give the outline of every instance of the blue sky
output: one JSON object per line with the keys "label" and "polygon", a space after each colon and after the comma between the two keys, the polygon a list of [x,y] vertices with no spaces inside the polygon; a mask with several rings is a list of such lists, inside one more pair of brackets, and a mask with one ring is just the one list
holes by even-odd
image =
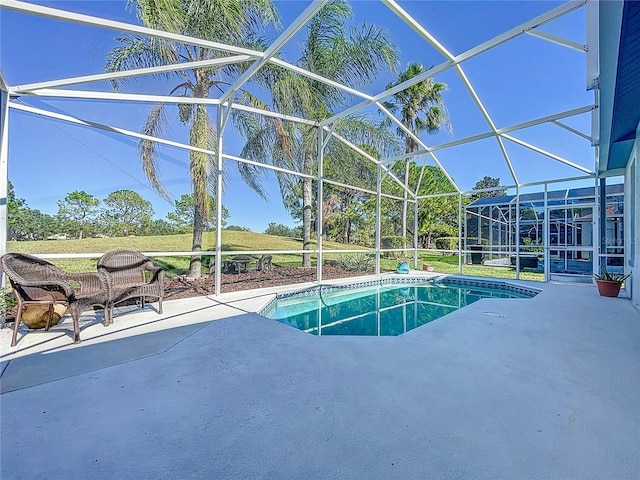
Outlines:
{"label": "blue sky", "polygon": [[[174,208],[152,191],[141,173],[135,140],[13,110],[10,117],[9,176],[18,194],[33,208],[55,215],[58,201],[72,190],[84,190],[101,199],[116,189],[134,189],[153,204],[158,219]],[[498,128],[593,103],[592,93],[585,90],[585,54],[530,36],[523,36],[461,65]],[[13,85],[102,72],[107,52],[113,47],[119,32],[0,10],[0,66],[8,83]],[[547,1],[408,1],[399,3],[453,54],[458,54],[563,3]],[[229,222],[263,232],[269,222],[294,224],[282,206],[274,175],[267,175],[264,182],[271,200],[267,203],[245,186],[231,166],[223,200],[231,215]],[[506,183],[512,183],[495,139],[439,151],[438,158],[464,190],[470,188],[485,175],[499,177]],[[384,25],[400,51],[401,65],[416,61],[428,66],[440,64],[444,58],[380,2],[353,1],[354,22]],[[22,97],[22,103],[140,132],[151,105]],[[455,71],[447,71],[435,79],[449,84],[445,98],[454,132],[422,137],[431,146],[487,131],[487,125]],[[588,142],[552,124],[520,131],[513,135],[588,168],[593,168],[593,151]],[[506,146],[522,183],[576,175],[580,172],[508,141]],[[61,9],[137,24],[137,20],[124,1],[52,1],[36,3]],[[163,146],[160,168],[162,181],[175,199],[190,191],[186,167],[189,158],[185,151]],[[585,21],[583,8],[543,27],[544,31],[584,44]],[[168,94],[168,84],[141,79],[123,86],[124,92]],[[308,5],[307,1],[276,1],[285,27]],[[229,129],[225,134],[225,152],[234,155],[240,151],[243,141]],[[362,87],[369,94],[379,93],[394,78],[388,71],[372,84]],[[284,47],[282,56],[293,64],[297,59],[301,33]],[[568,125],[589,134],[590,118],[588,114],[562,120]],[[187,131],[174,120],[167,137],[188,143]],[[71,88],[110,89],[105,83]],[[264,36],[273,40],[278,32],[268,31]],[[174,119],[174,109],[168,109],[168,118]]]}

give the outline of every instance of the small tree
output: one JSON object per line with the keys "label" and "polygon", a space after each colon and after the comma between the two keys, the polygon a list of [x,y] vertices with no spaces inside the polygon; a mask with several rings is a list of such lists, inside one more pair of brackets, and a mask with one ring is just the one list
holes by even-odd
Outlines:
{"label": "small tree", "polygon": [[7,236],[9,240],[39,240],[44,239],[56,232],[59,227],[59,222],[53,217],[31,208],[27,205],[25,200],[20,198],[16,198],[14,188],[11,182],[8,182],[7,202],[8,220]]}
{"label": "small tree", "polygon": [[180,233],[173,224],[163,219],[158,219],[152,221],[149,234],[154,235],[172,235],[178,233]]}
{"label": "small tree", "polygon": [[103,201],[106,207],[103,213],[102,218],[109,230],[114,234],[118,236],[126,236],[134,233],[139,234],[150,228],[154,211],[151,202],[143,199],[137,192],[129,190],[119,190],[109,194]]}
{"label": "small tree", "polygon": [[270,222],[268,226],[264,233],[270,235],[280,236],[287,237],[291,237],[295,236],[298,231],[280,223]]}
{"label": "small tree", "polygon": [[58,218],[63,221],[69,221],[74,225],[79,239],[84,237],[85,224],[96,218],[99,212],[98,208],[100,200],[89,194],[84,191],[74,191],[66,195],[63,200],[58,201]]}
{"label": "small tree", "polygon": [[[180,199],[174,201],[175,211],[167,213],[167,218],[178,231],[182,233],[193,232],[195,208],[195,197],[193,193],[181,195]],[[215,229],[216,225],[216,203],[214,199],[209,196],[209,202],[208,209],[209,213],[207,217],[203,219],[203,223],[204,231],[210,231]],[[226,226],[226,222],[230,215],[228,210],[222,205],[222,227]]]}
{"label": "small tree", "polygon": [[[475,187],[474,185],[473,190],[480,190],[498,187],[500,184],[500,178],[495,178],[488,176],[484,176],[481,180],[477,181]],[[506,189],[495,189],[497,190],[488,191],[470,195],[470,199],[474,201],[480,198],[497,197],[506,195]]]}

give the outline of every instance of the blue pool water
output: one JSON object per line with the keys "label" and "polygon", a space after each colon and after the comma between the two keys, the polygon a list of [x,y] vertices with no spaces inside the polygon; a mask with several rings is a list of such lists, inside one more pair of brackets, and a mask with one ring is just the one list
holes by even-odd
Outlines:
{"label": "blue pool water", "polygon": [[397,336],[434,320],[483,298],[530,298],[535,295],[536,291],[500,284],[482,283],[451,284],[440,282],[407,283],[399,284],[379,283],[358,287],[319,287],[295,294],[278,297],[263,310],[261,314],[285,324],[315,335],[344,335]]}

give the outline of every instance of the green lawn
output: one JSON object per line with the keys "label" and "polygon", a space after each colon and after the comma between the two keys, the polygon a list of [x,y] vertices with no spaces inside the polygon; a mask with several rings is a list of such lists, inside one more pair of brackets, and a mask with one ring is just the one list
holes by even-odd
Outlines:
{"label": "green lawn", "polygon": [[[449,256],[434,254],[419,254],[418,268],[421,269],[424,262],[434,267],[434,272],[439,273],[454,274],[458,274],[458,255],[453,255]],[[462,273],[466,275],[511,279],[516,279],[515,268],[495,267],[480,265],[468,265],[462,264]],[[525,280],[544,281],[544,274],[540,272],[521,270],[520,275],[520,279]],[[389,259],[381,259],[381,271],[395,271],[397,264],[397,260]],[[413,265],[411,260],[410,265]]]}
{"label": "green lawn", "polygon": [[[8,251],[13,252],[36,254],[79,253],[96,253],[96,258],[66,259],[52,259],[51,262],[70,272],[92,271],[96,268],[97,257],[101,254],[117,248],[123,248],[146,252],[187,252],[191,250],[192,234],[182,234],[178,235],[76,239],[65,240],[8,242]],[[222,251],[302,250],[302,239],[269,235],[253,232],[224,230],[222,234]],[[165,268],[169,276],[185,273],[188,268],[188,257],[163,257],[154,257],[154,263]],[[300,266],[302,254],[275,254],[273,260],[274,265]],[[324,241],[323,245],[324,249],[348,250],[362,248],[356,246]],[[215,250],[215,233],[205,232],[203,240],[203,250]],[[325,258],[330,259],[335,258],[340,254],[325,254]],[[311,242],[314,247],[317,243]]]}

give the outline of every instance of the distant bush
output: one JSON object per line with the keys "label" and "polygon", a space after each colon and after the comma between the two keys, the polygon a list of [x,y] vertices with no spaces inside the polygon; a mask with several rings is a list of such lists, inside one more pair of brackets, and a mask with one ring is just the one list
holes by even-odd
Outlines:
{"label": "distant bush", "polygon": [[369,273],[374,271],[375,267],[375,259],[373,255],[364,253],[356,253],[358,254],[342,255],[335,262],[346,271]]}
{"label": "distant bush", "polygon": [[268,226],[264,233],[270,235],[299,238],[302,233],[301,227],[293,227],[291,228],[283,224],[271,222]]}
{"label": "distant bush", "polygon": [[[405,239],[401,236],[385,236],[380,238],[381,249],[394,249],[405,248]],[[402,254],[402,252],[384,252],[384,256],[390,258],[396,258]]]}
{"label": "distant bush", "polygon": [[224,230],[237,231],[252,231],[248,228],[235,225],[231,225],[226,227],[225,226]]}
{"label": "distant bush", "polygon": [[[443,250],[458,250],[458,237],[440,237],[435,240],[436,249]],[[443,253],[453,255],[453,252],[445,252]]]}

